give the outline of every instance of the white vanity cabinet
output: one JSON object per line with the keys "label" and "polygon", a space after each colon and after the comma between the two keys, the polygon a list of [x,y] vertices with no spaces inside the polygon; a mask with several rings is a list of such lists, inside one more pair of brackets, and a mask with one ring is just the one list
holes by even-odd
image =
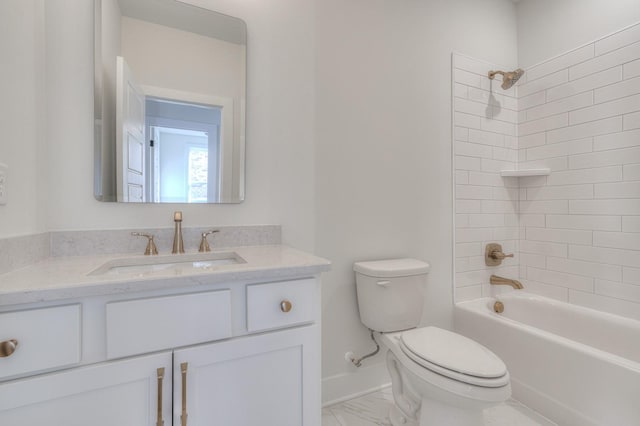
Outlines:
{"label": "white vanity cabinet", "polygon": [[[0,359],[0,425],[23,426],[145,426],[320,426],[320,371],[319,278],[302,278],[268,283],[250,282],[205,285],[189,290],[155,292],[67,300],[59,306],[26,306],[23,310],[0,312],[0,341],[14,337],[19,343],[14,353]],[[2,325],[2,315],[14,319],[28,313],[38,321],[34,323],[44,328],[35,333],[27,327],[14,334]],[[53,322],[49,327],[37,312],[62,314],[73,332],[58,330]],[[56,362],[45,362],[50,351],[56,356],[56,334],[65,336],[65,345],[76,344]],[[50,336],[46,347],[38,343],[44,330]],[[26,355],[32,356],[31,370],[19,360]],[[7,369],[14,364],[21,366],[13,371]],[[37,348],[38,354],[32,354],[32,348]]]}

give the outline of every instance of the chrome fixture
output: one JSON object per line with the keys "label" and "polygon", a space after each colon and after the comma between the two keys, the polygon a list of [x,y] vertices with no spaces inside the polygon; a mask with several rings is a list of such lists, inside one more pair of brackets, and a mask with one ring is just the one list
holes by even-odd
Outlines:
{"label": "chrome fixture", "polygon": [[201,236],[201,240],[199,248],[199,252],[209,252],[211,251],[210,246],[207,239],[207,236],[211,234],[220,232],[220,231],[216,229],[214,230],[210,230],[202,233]]}
{"label": "chrome fixture", "polygon": [[488,77],[491,81],[495,78],[496,74],[500,74],[503,76],[502,89],[506,90],[510,88],[521,78],[525,71],[519,68],[512,72],[496,71],[491,71],[488,73]]}
{"label": "chrome fixture", "polygon": [[501,245],[497,243],[490,243],[486,245],[485,254],[485,264],[488,266],[497,266],[501,264],[504,259],[508,257],[513,258],[515,254],[504,254]]}
{"label": "chrome fixture", "polygon": [[154,242],[154,236],[150,234],[141,233],[137,232],[132,232],[131,235],[133,236],[146,237],[148,240],[144,255],[158,255],[158,251],[156,246]]}
{"label": "chrome fixture", "polygon": [[181,225],[182,221],[182,212],[177,210],[174,214],[174,218],[175,226],[173,244],[172,253],[175,254],[180,253],[184,253],[184,247],[182,233]]}
{"label": "chrome fixture", "polygon": [[508,285],[514,288],[515,289],[523,289],[524,287],[519,281],[502,277],[494,275],[490,275],[490,284],[495,285]]}

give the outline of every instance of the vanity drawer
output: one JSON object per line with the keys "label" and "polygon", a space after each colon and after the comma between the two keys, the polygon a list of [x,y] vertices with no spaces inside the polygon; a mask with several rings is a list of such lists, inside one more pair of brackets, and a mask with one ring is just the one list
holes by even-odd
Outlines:
{"label": "vanity drawer", "polygon": [[137,354],[145,353],[227,338],[231,336],[231,290],[215,291],[108,303],[106,307],[107,351],[107,358],[112,359]]}
{"label": "vanity drawer", "polygon": [[[81,308],[79,304],[65,306],[4,313],[0,314],[0,340],[5,356],[0,358],[0,378],[3,378],[43,370],[76,364],[80,362],[81,352]],[[9,355],[13,347],[11,340],[17,341],[16,349]]]}
{"label": "vanity drawer", "polygon": [[306,279],[282,282],[252,285],[247,286],[247,328],[249,332],[254,332],[269,329],[285,327],[314,321],[316,313],[316,279]]}

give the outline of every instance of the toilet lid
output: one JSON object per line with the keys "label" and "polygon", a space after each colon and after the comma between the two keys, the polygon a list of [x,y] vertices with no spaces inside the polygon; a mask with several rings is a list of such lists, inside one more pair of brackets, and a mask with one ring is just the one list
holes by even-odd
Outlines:
{"label": "toilet lid", "polygon": [[[435,327],[424,327],[403,332],[400,339],[402,343],[401,347],[408,356],[425,367],[437,372],[465,382],[481,385],[489,385],[493,380],[501,378],[507,374],[507,369],[502,360],[487,348],[472,340],[455,333]],[[482,380],[468,380],[475,378]]]}

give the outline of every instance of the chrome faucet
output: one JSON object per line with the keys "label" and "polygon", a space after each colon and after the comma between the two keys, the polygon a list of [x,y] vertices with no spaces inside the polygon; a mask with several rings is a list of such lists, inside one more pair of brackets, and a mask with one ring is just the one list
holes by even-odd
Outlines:
{"label": "chrome faucet", "polygon": [[494,275],[490,275],[490,284],[495,285],[508,285],[514,288],[515,289],[523,289],[524,287],[519,281],[502,277]]}
{"label": "chrome faucet", "polygon": [[174,214],[174,218],[175,226],[173,244],[172,253],[175,254],[180,253],[184,253],[184,247],[182,233],[181,225],[182,221],[182,212],[177,210]]}

